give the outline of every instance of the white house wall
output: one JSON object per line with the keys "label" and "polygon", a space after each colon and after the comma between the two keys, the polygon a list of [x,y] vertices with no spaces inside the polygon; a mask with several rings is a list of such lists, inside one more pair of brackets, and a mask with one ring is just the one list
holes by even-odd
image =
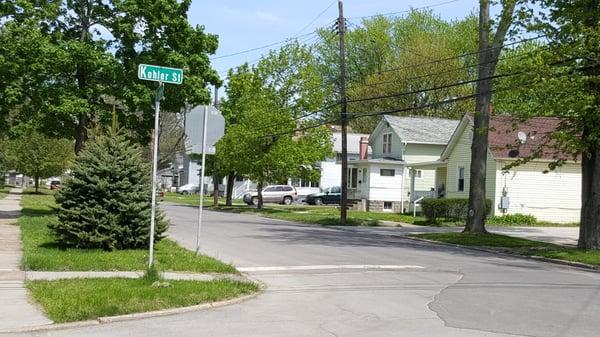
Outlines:
{"label": "white house wall", "polygon": [[330,187],[337,186],[341,186],[341,165],[336,163],[335,159],[331,160],[323,161],[320,164],[321,168],[320,187],[323,189]]}
{"label": "white house wall", "polygon": [[[458,142],[448,157],[446,185],[446,198],[468,198],[470,181],[471,145],[473,127],[469,124],[462,133]],[[493,200],[496,194],[495,188],[496,186],[496,162],[488,152],[486,179],[486,198]],[[458,191],[458,168],[461,166],[465,168],[464,175],[464,191]]]}
{"label": "white house wall", "polygon": [[581,168],[579,164],[569,163],[545,174],[542,172],[548,169],[548,163],[542,162],[532,162],[512,168],[508,174],[503,174],[502,169],[508,162],[499,162],[497,164],[496,178],[495,213],[500,214],[498,207],[503,187],[506,185],[510,202],[509,214],[517,213],[534,215],[537,219],[542,220],[562,223],[579,222],[580,218],[581,198]]}
{"label": "white house wall", "polygon": [[[403,171],[402,166],[394,165],[372,165],[369,169],[369,200],[386,201],[401,201],[402,197],[402,183]],[[381,176],[379,170],[382,169],[395,169],[395,176],[392,177],[388,176]]]}

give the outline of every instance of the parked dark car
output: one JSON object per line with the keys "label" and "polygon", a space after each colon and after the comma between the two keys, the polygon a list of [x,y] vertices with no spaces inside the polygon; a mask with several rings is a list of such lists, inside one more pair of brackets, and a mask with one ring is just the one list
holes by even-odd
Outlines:
{"label": "parked dark car", "polygon": [[310,194],[306,196],[305,202],[312,205],[331,204],[340,204],[341,200],[341,189],[338,185],[334,187],[331,187],[324,190],[322,192]]}
{"label": "parked dark car", "polygon": [[53,180],[52,182],[51,180],[50,186],[50,190],[52,190],[59,189],[61,185],[60,183],[61,182],[57,180]]}

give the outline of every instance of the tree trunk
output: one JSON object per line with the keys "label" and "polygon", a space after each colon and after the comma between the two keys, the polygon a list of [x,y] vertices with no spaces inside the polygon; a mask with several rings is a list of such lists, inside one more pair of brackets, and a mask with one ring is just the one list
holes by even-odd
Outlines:
{"label": "tree trunk", "polygon": [[213,166],[213,174],[212,178],[213,182],[213,206],[217,207],[219,203],[219,177],[217,176],[215,168]]}
{"label": "tree trunk", "polygon": [[490,0],[480,0],[479,23],[479,60],[476,104],[475,109],[473,136],[471,148],[471,155],[469,195],[469,207],[465,232],[487,233],[485,227],[486,207],[486,178],[489,123],[491,111],[491,103],[493,87],[493,77],[505,37],[512,22],[516,1],[502,1],[502,10],[497,28],[492,41],[490,39],[491,22],[489,16]]}
{"label": "tree trunk", "polygon": [[35,190],[36,194],[39,193],[39,184],[40,178],[39,176],[35,176]]}
{"label": "tree trunk", "polygon": [[[594,146],[589,150],[589,154],[583,153],[582,158],[582,197],[581,220],[578,245],[578,248],[587,250],[592,249],[600,249],[600,155],[600,147]],[[591,126],[586,125],[582,134],[584,140],[590,132]]]}
{"label": "tree trunk", "polygon": [[85,115],[80,115],[78,123],[75,132],[75,153],[78,154],[83,148],[84,144],[87,139],[87,116]]}
{"label": "tree trunk", "polygon": [[236,176],[235,172],[233,172],[233,171],[228,174],[227,181],[226,201],[226,206],[230,206],[232,205],[232,201],[233,195],[232,196],[234,184]]}
{"label": "tree trunk", "polygon": [[259,181],[257,185],[258,199],[257,209],[262,209],[263,205],[263,194],[262,196],[263,182],[261,181]]}

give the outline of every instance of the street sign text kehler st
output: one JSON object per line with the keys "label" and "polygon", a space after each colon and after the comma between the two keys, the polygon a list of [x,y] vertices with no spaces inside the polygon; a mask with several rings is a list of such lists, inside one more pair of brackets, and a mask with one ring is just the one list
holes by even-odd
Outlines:
{"label": "street sign text kehler st", "polygon": [[183,80],[183,70],[181,69],[172,68],[156,66],[153,65],[139,64],[138,69],[138,78],[144,80],[156,81],[158,82],[176,84],[181,84]]}

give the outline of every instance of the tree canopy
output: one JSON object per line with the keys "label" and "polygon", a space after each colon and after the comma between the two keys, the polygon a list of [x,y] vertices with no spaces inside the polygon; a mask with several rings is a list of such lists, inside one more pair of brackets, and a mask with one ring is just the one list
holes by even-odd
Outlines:
{"label": "tree canopy", "polygon": [[0,28],[0,75],[3,80],[0,84],[0,117],[3,133],[20,124],[28,124],[46,134],[74,138],[76,151],[80,150],[87,137],[87,129],[99,123],[110,122],[112,106],[107,100],[120,101],[122,107],[118,112],[122,126],[133,131],[140,142],[147,142],[153,123],[153,92],[156,84],[137,80],[137,65],[142,63],[184,68],[184,83],[178,87],[167,85],[163,110],[179,111],[186,101],[191,104],[207,103],[211,100],[207,85],[220,83],[217,74],[210,66],[208,55],[214,53],[217,47],[217,36],[205,33],[202,26],[191,27],[187,15],[191,1],[163,0],[151,2],[136,0],[93,1],[89,0],[57,1],[3,1],[2,20]]}

